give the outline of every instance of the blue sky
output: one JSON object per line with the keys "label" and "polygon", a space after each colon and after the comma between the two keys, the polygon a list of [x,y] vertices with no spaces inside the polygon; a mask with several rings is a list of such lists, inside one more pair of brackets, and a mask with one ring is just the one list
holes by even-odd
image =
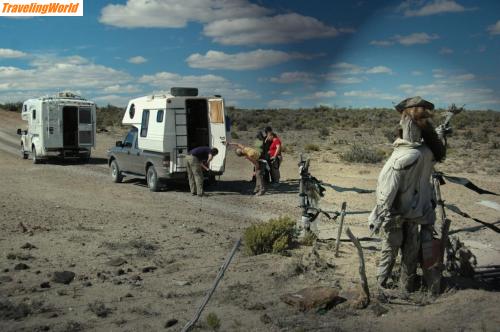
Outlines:
{"label": "blue sky", "polygon": [[500,1],[442,0],[355,1],[231,0],[134,0],[91,1],[85,0],[83,17],[40,17],[24,19],[0,18],[0,102],[16,101],[66,90],[76,91],[99,104],[125,105],[130,98],[169,90],[173,86],[192,86],[200,88],[203,94],[222,94],[228,104],[244,108],[293,108],[323,105],[343,107],[390,107],[405,97],[419,95],[433,102],[439,107],[446,107],[451,103],[466,104],[469,109],[500,109]]}

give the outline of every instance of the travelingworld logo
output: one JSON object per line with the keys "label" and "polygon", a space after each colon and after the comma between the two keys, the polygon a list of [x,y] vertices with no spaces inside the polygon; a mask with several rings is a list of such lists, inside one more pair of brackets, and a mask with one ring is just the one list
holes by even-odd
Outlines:
{"label": "travelingworld logo", "polygon": [[83,0],[62,0],[58,1],[50,0],[12,0],[2,1],[0,0],[0,16],[20,17],[21,16],[83,16]]}

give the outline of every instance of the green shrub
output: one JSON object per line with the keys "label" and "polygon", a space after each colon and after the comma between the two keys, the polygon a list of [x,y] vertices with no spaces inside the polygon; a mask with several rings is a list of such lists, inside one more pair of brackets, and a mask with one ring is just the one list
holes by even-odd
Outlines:
{"label": "green shrub", "polygon": [[328,136],[329,136],[330,133],[328,129],[329,128],[323,127],[319,129],[318,132],[319,137],[323,139]]}
{"label": "green shrub", "polygon": [[96,124],[98,128],[104,127],[117,126],[121,126],[121,123],[125,110],[124,108],[114,106],[109,104],[105,107],[100,107],[96,109],[96,114],[97,118],[96,120]]}
{"label": "green shrub", "polygon": [[308,231],[308,233],[307,231],[302,239],[301,239],[300,243],[305,246],[312,246],[317,239],[317,238],[316,234],[310,231]]}
{"label": "green shrub", "polygon": [[350,150],[344,153],[340,156],[342,160],[349,162],[362,163],[377,163],[383,160],[384,154],[382,151],[375,150],[369,147],[355,144],[351,146]]}
{"label": "green shrub", "polygon": [[297,231],[295,227],[296,222],[289,217],[281,217],[277,219],[272,219],[266,222],[253,225],[246,229],[244,233],[244,244],[246,252],[251,255],[257,255],[265,253],[282,253],[288,249],[297,236]]}
{"label": "green shrub", "polygon": [[213,330],[218,330],[220,327],[220,320],[216,314],[212,312],[208,314],[206,319],[208,327]]}
{"label": "green shrub", "polygon": [[233,132],[232,130],[231,134],[231,138],[234,139],[239,139],[239,134],[238,136],[237,132]]}
{"label": "green shrub", "polygon": [[319,151],[320,149],[320,147],[316,144],[315,144],[310,143],[305,145],[304,149],[306,152]]}

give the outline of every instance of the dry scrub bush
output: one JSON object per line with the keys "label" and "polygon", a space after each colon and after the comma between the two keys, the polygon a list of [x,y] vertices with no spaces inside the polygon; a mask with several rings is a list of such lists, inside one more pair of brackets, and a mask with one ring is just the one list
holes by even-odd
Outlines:
{"label": "dry scrub bush", "polygon": [[288,217],[281,217],[277,219],[271,219],[266,222],[253,225],[246,229],[244,233],[244,244],[246,252],[250,255],[257,255],[265,253],[282,253],[289,249],[294,240],[297,238],[297,232],[295,228],[295,221]]}
{"label": "dry scrub bush", "polygon": [[315,144],[309,143],[311,144],[307,144],[304,146],[304,150],[307,152],[318,151],[320,151],[320,147],[316,144]]}
{"label": "dry scrub bush", "polygon": [[220,320],[216,314],[212,312],[213,313],[209,313],[206,318],[207,326],[214,331],[219,329],[220,327]]}
{"label": "dry scrub bush", "polygon": [[306,232],[304,236],[301,240],[300,243],[305,246],[312,246],[318,238],[316,234],[310,231],[308,232]]}
{"label": "dry scrub bush", "polygon": [[327,138],[325,137],[329,136],[330,133],[328,129],[329,128],[323,127],[319,129],[318,132],[319,137],[322,139]]}
{"label": "dry scrub bush", "polygon": [[383,160],[384,154],[382,151],[375,150],[369,147],[355,144],[351,146],[350,150],[342,154],[341,155],[341,159],[348,162],[363,163],[377,163]]}

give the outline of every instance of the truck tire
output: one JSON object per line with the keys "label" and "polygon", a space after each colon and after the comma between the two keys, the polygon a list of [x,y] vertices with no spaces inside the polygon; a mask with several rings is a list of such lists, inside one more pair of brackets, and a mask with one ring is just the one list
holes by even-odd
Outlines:
{"label": "truck tire", "polygon": [[90,161],[91,153],[89,150],[87,153],[83,154],[80,155],[79,160],[80,162],[84,163],[88,163]]}
{"label": "truck tire", "polygon": [[21,154],[23,159],[28,159],[28,153],[24,150],[24,146],[22,142],[21,144]]}
{"label": "truck tire", "polygon": [[110,166],[112,181],[115,183],[121,183],[123,179],[123,176],[120,171],[118,164],[116,160],[112,160]]}
{"label": "truck tire", "polygon": [[146,176],[148,188],[153,192],[157,192],[159,189],[159,180],[155,169],[153,165],[150,165],[147,169]]}
{"label": "truck tire", "polygon": [[40,158],[37,157],[35,146],[34,148],[33,146],[31,156],[33,164],[39,164],[40,162]]}

